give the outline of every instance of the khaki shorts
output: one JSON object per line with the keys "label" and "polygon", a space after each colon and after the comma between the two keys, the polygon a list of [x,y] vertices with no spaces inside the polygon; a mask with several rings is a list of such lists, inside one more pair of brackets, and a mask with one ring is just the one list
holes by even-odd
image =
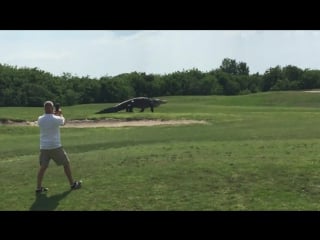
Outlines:
{"label": "khaki shorts", "polygon": [[41,166],[49,166],[49,163],[52,158],[58,166],[63,165],[67,165],[65,164],[69,163],[69,159],[66,153],[62,147],[59,147],[59,148],[47,150],[43,149],[40,149],[39,161]]}

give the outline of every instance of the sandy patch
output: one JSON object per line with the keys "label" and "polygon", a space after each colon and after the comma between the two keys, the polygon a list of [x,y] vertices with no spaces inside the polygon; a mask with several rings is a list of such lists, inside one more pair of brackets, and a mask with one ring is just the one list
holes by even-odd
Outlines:
{"label": "sandy patch", "polygon": [[187,120],[172,120],[168,121],[154,120],[136,120],[132,121],[110,120],[82,120],[78,121],[74,120],[75,121],[67,121],[65,125],[63,128],[82,128],[103,127],[124,127],[141,126],[145,126],[166,125],[177,125],[196,124],[203,124],[207,123],[205,121]]}
{"label": "sandy patch", "polygon": [[310,93],[320,93],[320,90],[311,90],[307,91],[303,91],[305,92]]}
{"label": "sandy patch", "polygon": [[[65,125],[61,127],[64,128],[85,128],[108,127],[121,127],[144,126],[167,125],[177,125],[198,124],[205,124],[208,122],[201,120],[203,121],[195,120],[170,120],[166,121],[158,120],[133,120],[127,121],[121,120],[107,119],[105,120],[67,120]],[[1,124],[17,126],[37,126],[37,122],[15,122],[9,121]]]}

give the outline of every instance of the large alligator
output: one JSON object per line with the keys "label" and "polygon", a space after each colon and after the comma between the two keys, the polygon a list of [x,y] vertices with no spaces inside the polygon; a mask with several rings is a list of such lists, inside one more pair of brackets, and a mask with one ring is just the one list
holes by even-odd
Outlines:
{"label": "large alligator", "polygon": [[139,108],[141,109],[140,112],[143,112],[145,108],[148,108],[149,106],[152,113],[154,111],[154,107],[156,107],[167,102],[166,100],[162,100],[153,98],[141,97],[137,97],[122,102],[112,107],[104,109],[96,113],[97,114],[108,113],[112,113],[117,112],[122,110],[126,110],[126,112],[133,112],[133,108]]}

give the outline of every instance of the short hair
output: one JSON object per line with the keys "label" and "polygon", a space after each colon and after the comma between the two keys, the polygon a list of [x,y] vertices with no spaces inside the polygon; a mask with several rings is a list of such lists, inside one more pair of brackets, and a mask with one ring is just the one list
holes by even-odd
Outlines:
{"label": "short hair", "polygon": [[52,101],[45,101],[44,103],[44,107],[46,107],[46,105],[51,105],[53,108],[54,105]]}

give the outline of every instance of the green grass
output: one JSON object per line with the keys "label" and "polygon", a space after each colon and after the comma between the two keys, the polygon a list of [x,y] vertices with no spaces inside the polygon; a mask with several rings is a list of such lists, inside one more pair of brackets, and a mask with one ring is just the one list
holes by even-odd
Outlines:
{"label": "green grass", "polygon": [[[62,142],[70,158],[74,176],[83,180],[83,189],[70,192],[68,184],[62,168],[57,166],[52,162],[45,175],[44,184],[51,190],[45,195],[37,198],[34,193],[38,163],[39,131],[38,127],[28,127],[0,126],[0,192],[0,210],[160,210],[320,210],[320,172],[320,129],[318,125],[320,118],[319,106],[320,94],[297,92],[273,92],[239,96],[188,96],[162,97],[169,102],[159,107],[152,114],[147,108],[144,112],[104,114],[100,115],[93,114],[109,104],[81,105],[62,108],[67,119],[96,118],[151,119],[205,119],[209,124],[202,125],[75,129],[61,128]],[[31,120],[42,114],[42,108],[0,108],[0,118],[18,120]]]}

